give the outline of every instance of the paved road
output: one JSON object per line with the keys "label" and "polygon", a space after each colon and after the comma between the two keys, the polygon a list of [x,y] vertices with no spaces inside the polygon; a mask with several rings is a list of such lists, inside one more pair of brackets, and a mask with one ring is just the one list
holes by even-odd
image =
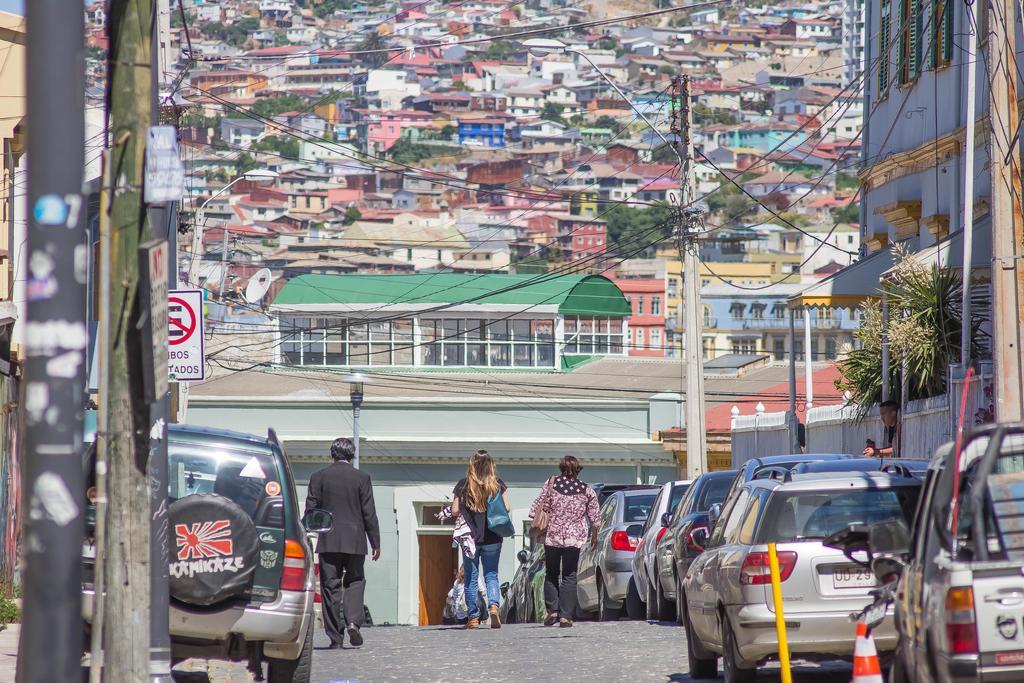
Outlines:
{"label": "paved road", "polygon": [[[547,628],[537,625],[506,625],[501,630],[482,629],[470,632],[457,627],[378,627],[365,629],[366,644],[360,649],[327,650],[323,633],[317,633],[313,680],[317,683],[356,681],[363,683],[389,681],[438,683],[448,681],[518,682],[571,680],[648,682],[689,682],[683,629],[673,624],[623,622],[613,623],[578,622],[572,629]],[[802,683],[823,683],[850,679],[849,666],[797,667],[793,676]],[[210,679],[216,683],[232,683],[251,680],[240,666],[210,665]],[[758,681],[779,681],[776,668],[768,666]]]}

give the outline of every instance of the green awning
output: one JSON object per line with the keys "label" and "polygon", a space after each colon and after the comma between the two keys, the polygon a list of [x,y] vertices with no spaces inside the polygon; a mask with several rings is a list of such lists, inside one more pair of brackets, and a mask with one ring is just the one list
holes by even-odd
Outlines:
{"label": "green awning", "polygon": [[389,275],[364,274],[354,275],[303,275],[289,280],[274,299],[273,308],[313,312],[321,305],[325,311],[336,311],[346,306],[359,311],[371,307],[386,308],[393,312],[406,307],[413,310],[435,305],[484,306],[490,305],[521,306],[526,310],[542,306],[556,307],[561,315],[577,315],[629,316],[631,309],[620,289],[609,279],[596,275],[572,275],[550,276],[542,274],[490,274],[484,275],[437,273],[431,274]]}

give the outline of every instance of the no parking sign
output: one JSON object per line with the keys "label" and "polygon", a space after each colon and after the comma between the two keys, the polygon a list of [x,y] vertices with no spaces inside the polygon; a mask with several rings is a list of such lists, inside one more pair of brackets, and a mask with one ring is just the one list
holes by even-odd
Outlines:
{"label": "no parking sign", "polygon": [[205,379],[205,358],[203,308],[203,290],[173,290],[168,293],[168,380],[178,382],[199,381]]}

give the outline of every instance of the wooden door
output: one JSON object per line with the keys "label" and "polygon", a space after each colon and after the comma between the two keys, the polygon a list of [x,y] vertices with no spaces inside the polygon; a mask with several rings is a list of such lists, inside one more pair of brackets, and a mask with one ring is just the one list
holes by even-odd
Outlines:
{"label": "wooden door", "polygon": [[419,534],[418,538],[419,544],[419,625],[441,624],[447,595],[452,586],[458,568],[456,553],[452,545],[452,539],[450,535]]}

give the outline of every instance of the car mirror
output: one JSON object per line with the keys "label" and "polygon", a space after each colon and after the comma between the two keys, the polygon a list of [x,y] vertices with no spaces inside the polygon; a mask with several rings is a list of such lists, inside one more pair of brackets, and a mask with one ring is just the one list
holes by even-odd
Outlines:
{"label": "car mirror", "polygon": [[664,512],[661,517],[661,526],[666,527],[670,526],[672,519],[672,512]]}
{"label": "car mirror", "polygon": [[902,575],[904,568],[903,562],[899,559],[890,555],[877,556],[873,558],[870,564],[870,568],[873,574],[881,584],[886,584],[898,580]]}
{"label": "car mirror", "polygon": [[855,563],[863,567],[868,567],[871,559],[869,547],[869,529],[865,524],[854,523],[832,534],[823,541],[823,546],[840,550],[848,558]]}
{"label": "car mirror", "polygon": [[506,597],[510,587],[510,582],[503,582],[500,586],[500,592],[503,598]]}
{"label": "car mirror", "polygon": [[709,528],[713,528],[717,522],[721,515],[722,509],[721,503],[715,503],[709,508],[708,512]]}
{"label": "car mirror", "polygon": [[905,522],[901,518],[878,523],[871,526],[868,532],[868,545],[872,554],[876,556],[899,557],[906,557],[910,554],[911,533]]}
{"label": "car mirror", "polygon": [[694,546],[695,546],[701,551],[705,550],[706,548],[709,535],[708,533],[708,529],[703,527],[698,527],[690,532],[689,536]]}
{"label": "car mirror", "polygon": [[644,524],[631,524],[625,528],[627,536],[634,538],[639,538],[643,536],[644,530]]}
{"label": "car mirror", "polygon": [[521,564],[526,564],[529,560],[529,553],[524,549],[518,551],[516,556],[518,560]]}
{"label": "car mirror", "polygon": [[334,518],[331,512],[325,510],[313,508],[306,511],[303,516],[301,522],[307,533],[320,533],[329,532],[333,527]]}

